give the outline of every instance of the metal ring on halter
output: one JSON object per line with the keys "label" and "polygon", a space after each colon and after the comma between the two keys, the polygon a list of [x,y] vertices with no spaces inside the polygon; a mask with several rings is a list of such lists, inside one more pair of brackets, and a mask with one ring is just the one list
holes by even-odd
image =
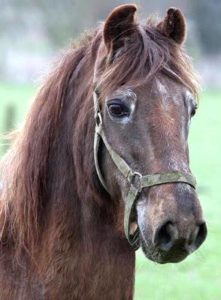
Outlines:
{"label": "metal ring on halter", "polygon": [[97,126],[101,126],[102,124],[102,117],[100,112],[97,112],[96,119],[96,124]]}
{"label": "metal ring on halter", "polygon": [[100,135],[102,130],[102,117],[100,112],[98,111],[95,118],[96,125],[95,128],[96,133]]}
{"label": "metal ring on halter", "polygon": [[130,175],[129,173],[128,179],[131,185],[132,183],[140,193],[142,189],[142,176],[143,178],[142,174],[136,171],[133,171]]}

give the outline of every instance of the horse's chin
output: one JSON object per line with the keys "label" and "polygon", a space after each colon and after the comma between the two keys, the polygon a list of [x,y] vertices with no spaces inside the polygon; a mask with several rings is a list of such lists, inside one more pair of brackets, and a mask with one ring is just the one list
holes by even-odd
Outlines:
{"label": "horse's chin", "polygon": [[147,243],[140,235],[140,244],[143,252],[146,257],[150,260],[156,263],[162,264],[171,263],[178,263],[184,260],[189,254],[186,250],[182,248],[178,250],[179,249],[172,249],[169,252],[163,251],[159,249],[150,243]]}

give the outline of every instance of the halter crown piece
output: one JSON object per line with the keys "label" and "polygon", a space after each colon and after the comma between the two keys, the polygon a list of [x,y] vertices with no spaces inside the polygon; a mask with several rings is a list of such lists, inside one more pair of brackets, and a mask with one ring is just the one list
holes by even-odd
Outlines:
{"label": "halter crown piece", "polygon": [[103,129],[102,124],[102,115],[99,103],[97,89],[95,89],[93,93],[94,106],[95,114],[95,118],[96,126],[95,124],[94,147],[94,159],[96,171],[99,179],[104,188],[108,193],[108,190],[99,165],[98,154],[101,140],[102,140],[109,154],[117,168],[129,183],[130,187],[125,200],[124,219],[124,229],[125,235],[128,241],[135,251],[139,248],[139,229],[137,229],[133,235],[130,235],[130,227],[131,215],[136,201],[139,195],[144,188],[150,187],[167,183],[179,183],[179,182],[188,184],[194,188],[196,187],[196,181],[192,174],[184,173],[175,171],[164,173],[153,174],[143,175],[136,171],[132,170],[126,162],[112,147],[108,142]]}

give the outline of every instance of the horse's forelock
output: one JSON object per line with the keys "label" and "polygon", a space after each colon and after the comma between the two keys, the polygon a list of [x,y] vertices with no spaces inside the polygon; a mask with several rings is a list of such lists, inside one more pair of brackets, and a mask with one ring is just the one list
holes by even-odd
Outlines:
{"label": "horse's forelock", "polygon": [[113,59],[110,63],[107,62],[105,66],[101,71],[99,84],[102,88],[103,97],[107,96],[121,85],[126,84],[135,85],[147,81],[152,77],[157,76],[158,72],[170,73],[173,79],[180,81],[189,88],[194,95],[197,96],[199,91],[199,84],[197,76],[192,67],[190,59],[185,52],[182,45],[178,44],[171,39],[162,34],[162,33],[157,26],[156,20],[152,18],[144,25],[138,25],[133,28],[133,33],[130,33],[130,38],[126,42],[126,46],[118,50]]}

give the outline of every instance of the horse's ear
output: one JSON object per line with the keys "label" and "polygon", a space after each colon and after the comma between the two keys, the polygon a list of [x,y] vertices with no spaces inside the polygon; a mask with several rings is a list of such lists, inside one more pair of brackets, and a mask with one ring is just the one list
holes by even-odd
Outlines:
{"label": "horse's ear", "polygon": [[158,24],[158,28],[160,29],[162,33],[168,37],[173,39],[177,44],[181,44],[184,42],[186,35],[186,25],[185,18],[179,9],[173,8],[172,7],[168,9],[167,14],[163,21],[162,21]]}
{"label": "horse's ear", "polygon": [[136,5],[130,4],[125,4],[127,5],[123,5],[119,6],[112,11],[105,21],[103,34],[104,42],[106,46],[108,52],[114,52],[123,46],[124,46],[125,40],[127,40],[133,33],[136,26],[135,23],[135,13],[137,9]]}

